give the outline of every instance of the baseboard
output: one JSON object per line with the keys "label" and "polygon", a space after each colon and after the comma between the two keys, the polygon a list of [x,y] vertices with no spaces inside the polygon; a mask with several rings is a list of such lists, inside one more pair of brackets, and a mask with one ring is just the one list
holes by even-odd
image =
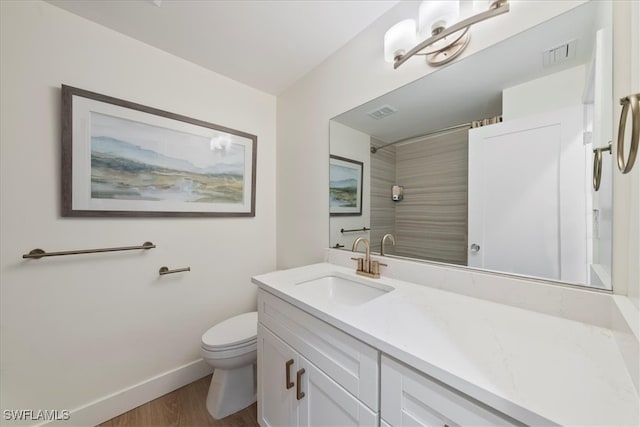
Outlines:
{"label": "baseboard", "polygon": [[70,418],[66,421],[53,421],[39,425],[49,427],[62,426],[66,427],[75,426],[95,426],[128,411],[197,380],[212,373],[213,369],[204,360],[200,359],[164,373],[77,408],[70,411]]}

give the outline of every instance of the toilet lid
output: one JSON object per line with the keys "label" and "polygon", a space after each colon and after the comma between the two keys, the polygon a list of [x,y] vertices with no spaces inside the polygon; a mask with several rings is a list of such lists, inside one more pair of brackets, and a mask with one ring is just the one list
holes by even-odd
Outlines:
{"label": "toilet lid", "polygon": [[204,347],[212,349],[233,346],[237,346],[251,342],[256,340],[257,334],[257,312],[249,312],[228,319],[212,327],[203,334],[202,339],[202,343]]}

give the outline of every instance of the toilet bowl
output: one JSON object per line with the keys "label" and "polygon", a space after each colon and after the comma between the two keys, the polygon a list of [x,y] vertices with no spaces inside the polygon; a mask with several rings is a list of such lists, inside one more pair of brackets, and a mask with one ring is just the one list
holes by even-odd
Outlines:
{"label": "toilet bowl", "polygon": [[206,362],[215,369],[206,400],[206,405],[209,412],[214,419],[221,419],[247,407],[256,401],[256,381],[255,366],[257,358],[257,312],[249,312],[230,318],[214,326],[205,332],[202,337],[201,355]]}

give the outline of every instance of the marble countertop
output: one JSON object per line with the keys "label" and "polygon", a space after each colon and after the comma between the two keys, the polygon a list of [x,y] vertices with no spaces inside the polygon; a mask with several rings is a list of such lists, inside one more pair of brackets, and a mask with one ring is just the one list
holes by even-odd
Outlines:
{"label": "marble countertop", "polygon": [[640,402],[611,330],[589,324],[389,278],[375,279],[380,283],[391,286],[394,290],[360,305],[347,305],[312,297],[296,285],[309,279],[336,274],[346,277],[356,277],[354,270],[328,263],[322,263],[255,276],[252,281],[260,287],[391,356],[510,416],[530,425],[591,425],[606,426],[640,425]]}

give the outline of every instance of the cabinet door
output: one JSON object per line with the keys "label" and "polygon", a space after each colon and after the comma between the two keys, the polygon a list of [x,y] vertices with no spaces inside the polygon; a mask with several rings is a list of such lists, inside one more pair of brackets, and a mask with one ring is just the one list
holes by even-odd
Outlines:
{"label": "cabinet door", "polygon": [[[258,416],[259,424],[263,427],[288,427],[297,425],[297,414],[295,394],[295,375],[297,363],[297,356],[294,350],[259,323],[258,329]],[[287,371],[289,371],[290,382],[287,384]]]}
{"label": "cabinet door", "polygon": [[378,416],[365,405],[303,357],[299,355],[300,367],[304,372],[300,378],[299,384],[301,388],[296,395],[298,402],[299,426],[303,427],[332,426],[340,427],[357,426],[378,426]]}
{"label": "cabinet door", "polygon": [[497,426],[524,425],[507,416],[437,381],[383,355],[381,373],[381,417],[394,427],[407,426],[426,426],[430,427],[457,426]]}
{"label": "cabinet door", "polygon": [[260,289],[258,296],[258,315],[261,323],[295,349],[300,354],[374,411],[378,413],[379,352],[375,349],[323,321]]}

